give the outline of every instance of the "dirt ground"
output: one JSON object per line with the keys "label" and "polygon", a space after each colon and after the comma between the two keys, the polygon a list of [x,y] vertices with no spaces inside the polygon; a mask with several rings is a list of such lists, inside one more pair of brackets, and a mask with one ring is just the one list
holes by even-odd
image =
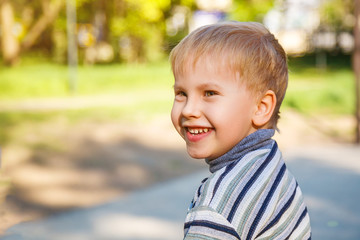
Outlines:
{"label": "dirt ground", "polygon": [[[182,176],[207,167],[203,161],[191,159],[186,154],[184,144],[173,128],[168,115],[160,115],[149,121],[130,123],[107,122],[101,124],[89,121],[82,121],[76,124],[70,124],[65,118],[57,118],[44,124],[29,126],[22,126],[18,129],[22,144],[9,144],[2,150],[2,162],[1,181],[7,183],[0,186],[0,199],[3,203],[0,207],[0,232],[20,222],[42,218],[58,212],[99,204],[160,182]],[[355,123],[353,117],[305,117],[291,111],[284,111],[279,126],[282,133],[275,136],[283,151],[301,145],[323,145],[348,143],[352,141],[352,133]],[[29,149],[29,145],[37,147]]]}

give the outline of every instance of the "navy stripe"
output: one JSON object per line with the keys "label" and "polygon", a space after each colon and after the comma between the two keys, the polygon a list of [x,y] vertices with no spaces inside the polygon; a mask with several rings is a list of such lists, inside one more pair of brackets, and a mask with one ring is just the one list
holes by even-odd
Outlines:
{"label": "navy stripe", "polygon": [[209,228],[219,231],[224,232],[233,236],[240,240],[241,240],[240,236],[238,234],[233,228],[226,226],[214,223],[215,222],[205,221],[194,221],[186,223],[185,224],[184,228],[189,228],[192,226],[197,226]]}
{"label": "navy stripe", "polygon": [[290,206],[292,203],[295,197],[297,190],[298,185],[297,182],[294,190],[290,198],[289,199],[277,215],[262,231],[258,234],[256,238],[260,236],[264,233],[269,229],[275,225],[280,219],[282,216]]}
{"label": "navy stripe", "polygon": [[227,219],[230,222],[232,222],[234,216],[236,211],[238,208],[242,200],[248,191],[269,163],[271,161],[275,154],[277,150],[277,144],[278,143],[274,142],[274,145],[266,159],[254,174],[244,187],[243,189],[237,198],[231,210]]}
{"label": "navy stripe", "polygon": [[220,185],[220,184],[226,175],[231,171],[232,167],[231,165],[228,165],[223,173],[221,174],[216,183],[213,190],[213,194],[211,199],[210,202],[212,201]]}
{"label": "navy stripe", "polygon": [[201,189],[203,186],[203,184],[199,186],[197,193],[197,197],[199,198],[201,194]]}
{"label": "navy stripe", "polygon": [[258,225],[260,221],[260,220],[265,212],[266,208],[268,207],[269,203],[275,192],[284,175],[286,169],[285,164],[283,164],[272,186],[262,205],[251,226],[248,233],[247,238],[248,240],[251,239],[254,233],[256,228]]}
{"label": "navy stripe", "polygon": [[291,235],[296,229],[300,224],[307,214],[307,208],[305,207],[304,211],[302,213],[293,229],[286,239],[290,239],[289,238]]}

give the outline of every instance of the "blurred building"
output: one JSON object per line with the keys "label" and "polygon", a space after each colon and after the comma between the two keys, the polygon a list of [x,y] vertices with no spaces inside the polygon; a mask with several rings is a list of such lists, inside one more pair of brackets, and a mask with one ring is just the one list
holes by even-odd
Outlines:
{"label": "blurred building", "polygon": [[215,23],[225,19],[226,18],[226,14],[230,9],[232,6],[232,0],[196,0],[196,3],[199,10],[195,11],[191,19],[190,24],[189,30],[192,31],[202,26]]}
{"label": "blurred building", "polygon": [[347,32],[337,33],[333,31],[321,29],[321,23],[320,8],[327,0],[277,0],[275,4],[274,8],[268,12],[264,19],[264,23],[269,29],[277,37],[284,48],[289,55],[301,55],[309,52],[321,50],[329,51],[338,47],[345,52],[351,52],[354,46],[354,40],[352,34]]}
{"label": "blurred building", "polygon": [[311,37],[320,24],[319,8],[322,0],[284,0],[282,1],[277,1],[273,9],[268,12],[264,19],[264,23],[272,33],[274,33],[288,54],[303,54],[309,51],[311,47],[310,41]]}

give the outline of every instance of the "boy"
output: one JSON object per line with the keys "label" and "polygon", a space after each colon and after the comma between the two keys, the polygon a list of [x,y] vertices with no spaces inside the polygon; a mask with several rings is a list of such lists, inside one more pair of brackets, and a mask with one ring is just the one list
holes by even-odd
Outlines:
{"label": "boy", "polygon": [[188,153],[193,158],[204,158],[210,167],[211,175],[203,181],[195,195],[188,212],[185,223],[185,239],[311,239],[310,221],[301,191],[295,179],[287,170],[275,141],[271,139],[275,132],[279,115],[279,109],[287,87],[288,74],[286,54],[275,38],[263,25],[256,23],[225,22],[199,28],[182,40],[172,51],[170,57],[175,80],[174,90],[175,97],[171,114],[172,121],[177,131],[185,140]]}

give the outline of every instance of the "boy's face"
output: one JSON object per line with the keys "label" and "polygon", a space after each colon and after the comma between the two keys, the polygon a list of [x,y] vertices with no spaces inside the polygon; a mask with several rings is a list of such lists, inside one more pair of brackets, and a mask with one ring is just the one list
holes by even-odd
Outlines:
{"label": "boy's face", "polygon": [[184,139],[186,143],[188,154],[194,158],[201,158],[214,159],[224,154],[232,148],[245,137],[256,130],[252,125],[252,120],[257,108],[256,100],[247,89],[244,84],[240,84],[240,80],[235,78],[236,75],[225,69],[218,71],[214,70],[215,65],[210,66],[206,61],[199,61],[192,71],[188,71],[181,76],[176,76],[174,88],[175,97],[171,114],[172,121],[177,131]]}

